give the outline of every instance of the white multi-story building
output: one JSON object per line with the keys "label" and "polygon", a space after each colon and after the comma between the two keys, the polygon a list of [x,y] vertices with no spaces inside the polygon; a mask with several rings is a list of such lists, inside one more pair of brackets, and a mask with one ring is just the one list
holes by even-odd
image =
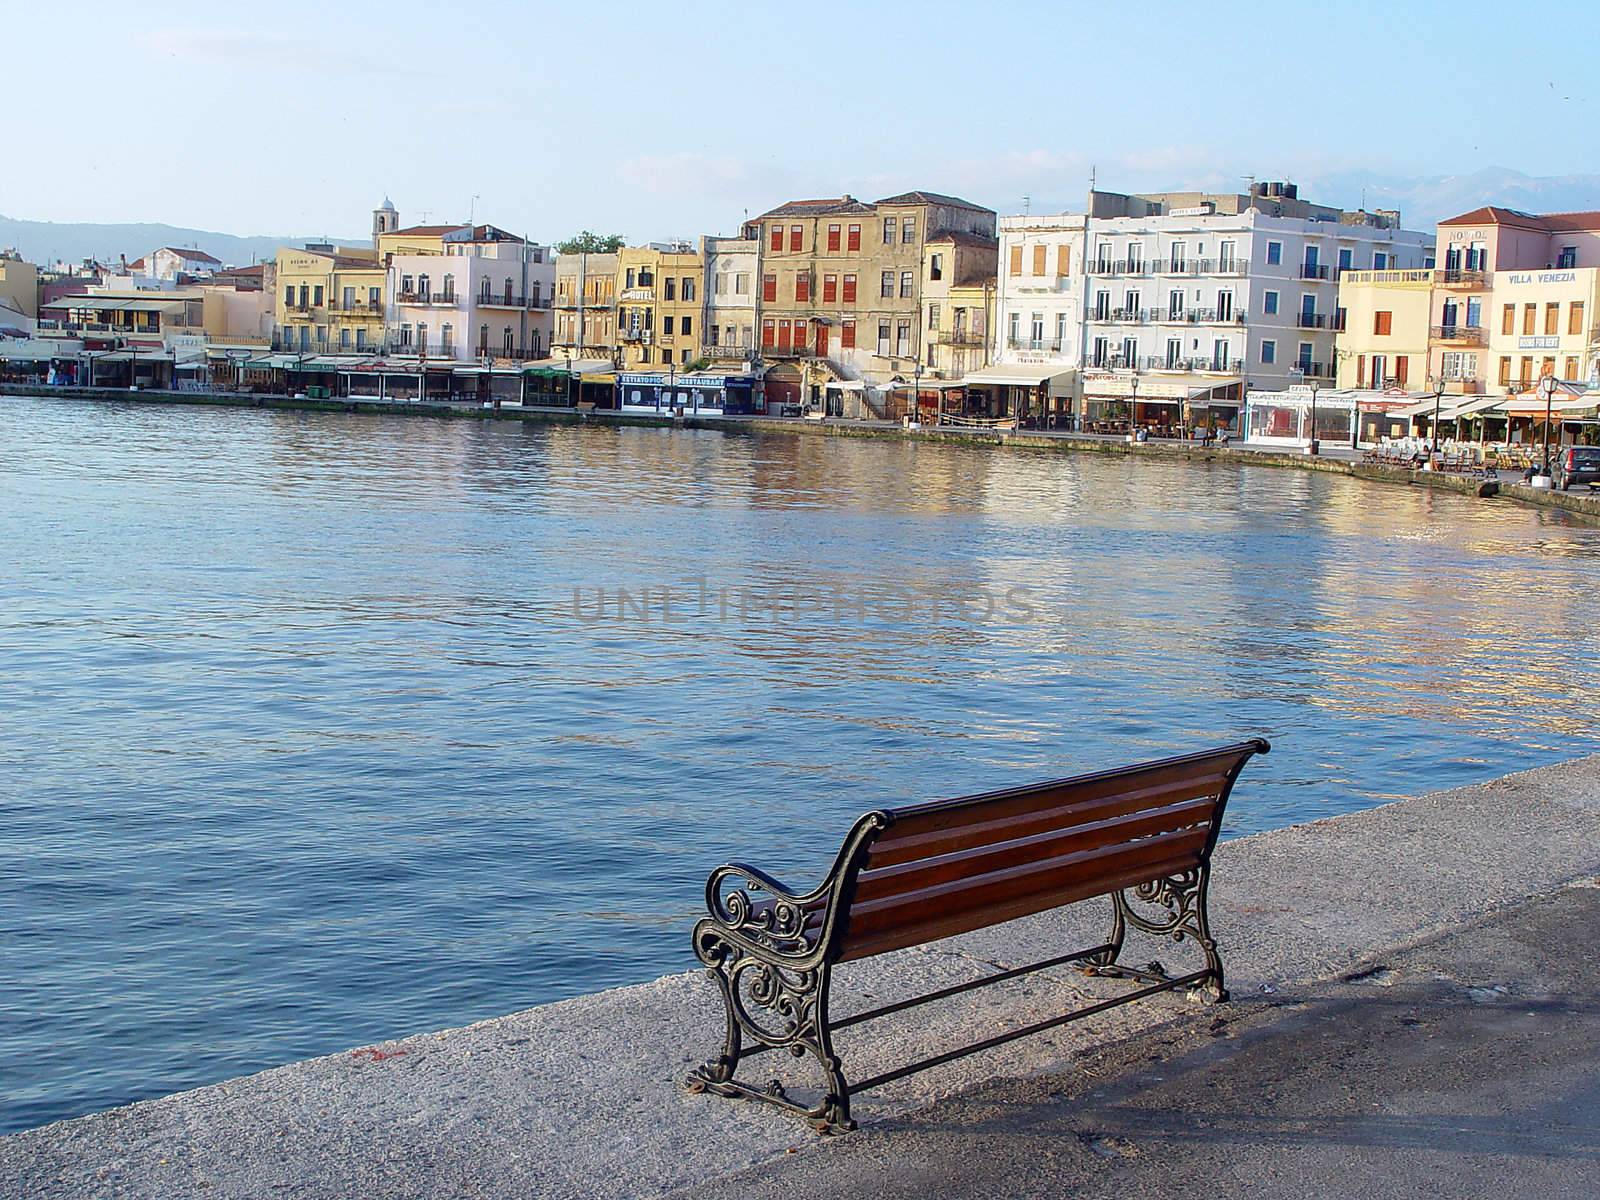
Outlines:
{"label": "white multi-story building", "polygon": [[757,287],[760,281],[760,242],[758,238],[703,237],[701,247],[705,265],[705,277],[702,292],[706,302],[701,322],[703,348],[707,357],[716,360],[750,361],[754,356],[759,323]]}
{"label": "white multi-story building", "polygon": [[1009,216],[1000,219],[997,275],[990,364],[965,378],[970,388],[986,398],[989,415],[1038,414],[1057,416],[1069,413],[1083,350],[1084,260],[1085,215],[1079,214]]}
{"label": "white multi-story building", "polygon": [[442,235],[443,254],[394,254],[387,267],[386,351],[456,361],[476,359],[536,359],[548,356],[551,340],[551,308],[555,279],[554,255],[551,249],[486,224],[456,229]]}
{"label": "white multi-story building", "polygon": [[1413,269],[1431,265],[1433,237],[1400,229],[1398,212],[1349,212],[1300,200],[1293,184],[1259,183],[1246,195],[1186,193],[1138,195],[1091,191],[1084,233],[1083,307],[1081,329],[1083,417],[1091,421],[1114,410],[1139,422],[1183,422],[1198,415],[1185,410],[1209,408],[1216,424],[1235,427],[1245,387],[1277,390],[1299,382],[1334,381],[1338,282],[1340,271]]}

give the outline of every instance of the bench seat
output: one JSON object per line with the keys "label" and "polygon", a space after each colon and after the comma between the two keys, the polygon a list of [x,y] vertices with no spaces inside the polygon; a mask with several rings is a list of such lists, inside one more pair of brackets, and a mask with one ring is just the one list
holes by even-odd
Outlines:
{"label": "bench seat", "polygon": [[[820,886],[796,893],[753,866],[733,862],[712,872],[705,891],[709,914],[694,927],[694,950],[720,988],[726,1017],[723,1051],[685,1081],[690,1090],[761,1100],[802,1116],[822,1133],[848,1131],[850,1095],[941,1062],[1100,1011],[1104,1003],[850,1084],[830,1041],[833,1030],[1047,967],[1076,963],[1088,972],[1134,980],[1143,985],[1110,1003],[1124,1003],[1167,990],[1205,987],[1218,1000],[1226,999],[1221,958],[1210,932],[1207,906],[1210,860],[1231,788],[1248,759],[1271,748],[1256,739],[1196,753],[1076,777],[865,814],[856,822]],[[828,1019],[828,993],[832,966],[969,932],[1105,895],[1112,898],[1110,932],[1104,943],[838,1021]],[[822,1077],[821,1098],[811,1105],[792,1099],[779,1084],[757,1088],[735,1077],[741,1060],[772,1048],[817,1061]],[[1204,965],[1182,976],[1124,966],[1118,961],[1129,930],[1196,944]]]}

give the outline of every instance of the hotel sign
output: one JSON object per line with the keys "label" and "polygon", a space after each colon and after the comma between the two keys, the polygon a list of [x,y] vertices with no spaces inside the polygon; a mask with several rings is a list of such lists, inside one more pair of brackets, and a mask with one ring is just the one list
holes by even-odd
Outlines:
{"label": "hotel sign", "polygon": [[1520,336],[1518,340],[1518,348],[1525,350],[1553,350],[1559,348],[1560,340],[1559,336]]}
{"label": "hotel sign", "polygon": [[1548,271],[1546,272],[1529,272],[1511,273],[1508,277],[1509,282],[1514,285],[1531,284],[1536,283],[1542,285],[1562,283],[1572,283],[1577,281],[1577,271]]}

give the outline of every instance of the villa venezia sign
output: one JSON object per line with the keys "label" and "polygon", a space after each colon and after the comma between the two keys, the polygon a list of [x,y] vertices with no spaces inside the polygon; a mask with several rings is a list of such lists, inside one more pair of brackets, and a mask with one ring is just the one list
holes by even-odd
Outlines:
{"label": "villa venezia sign", "polygon": [[1514,285],[1537,283],[1542,285],[1577,282],[1577,271],[1549,271],[1536,273],[1527,272],[1517,273],[1511,273],[1508,277],[1509,282]]}

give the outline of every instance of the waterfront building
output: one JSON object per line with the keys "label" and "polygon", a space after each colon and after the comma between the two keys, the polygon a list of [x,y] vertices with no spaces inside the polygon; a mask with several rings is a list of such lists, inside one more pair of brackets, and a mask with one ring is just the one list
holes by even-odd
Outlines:
{"label": "waterfront building", "polygon": [[[1335,359],[1337,388],[1344,389],[1425,387],[1433,376],[1429,363],[1431,318],[1436,271],[1430,268],[1395,270],[1354,270],[1341,273],[1338,290]],[[1475,305],[1470,326],[1443,333],[1469,337],[1482,329]]]}
{"label": "waterfront building", "polygon": [[[526,360],[545,357],[551,344],[550,312],[555,274],[551,249],[490,225],[451,228],[437,235],[437,250],[385,249],[382,254],[386,267],[385,353],[447,360],[494,359]],[[380,235],[394,243],[399,233]],[[435,236],[429,233],[423,245],[433,245]]]}
{"label": "waterfront building", "polygon": [[685,366],[700,359],[705,261],[700,251],[685,241],[624,248],[617,253],[617,335],[621,347],[621,370],[636,371],[654,366]]}
{"label": "waterfront building", "polygon": [[868,203],[849,197],[789,201],[745,223],[744,237],[760,241],[760,355],[772,365],[766,375],[768,406],[815,405],[826,391],[828,411],[843,415],[887,415],[883,392],[914,377],[924,354],[926,316],[922,303],[930,240],[949,232],[995,237],[995,213],[962,199],[915,190]]}
{"label": "waterfront building", "polygon": [[595,359],[614,361],[618,352],[617,333],[617,282],[619,253],[558,254],[555,266],[554,338],[552,348],[554,355],[578,360]]}
{"label": "waterfront building", "polygon": [[664,370],[652,372],[624,371],[617,374],[618,409],[627,412],[659,414],[680,411],[687,415],[710,415],[751,414],[765,411],[759,376],[749,369],[706,369],[682,373]]}
{"label": "waterfront building", "polygon": [[0,252],[0,326],[19,318],[30,323],[39,316],[39,270],[35,264],[23,260],[15,249]]}
{"label": "waterfront building", "polygon": [[294,354],[364,353],[376,350],[383,342],[385,272],[372,249],[340,247],[325,243],[313,243],[301,248],[282,247],[276,258],[275,325],[274,348]]}
{"label": "waterfront building", "polygon": [[1029,215],[1001,217],[995,298],[995,321],[991,327],[990,366],[968,382],[974,410],[992,417],[1066,413],[1071,411],[1077,374],[1082,362],[1083,296],[1083,250],[1087,217],[1081,214]]}
{"label": "waterfront building", "polygon": [[1130,416],[1137,423],[1206,423],[1235,430],[1245,385],[1275,391],[1303,381],[1333,382],[1338,276],[1350,270],[1406,270],[1431,266],[1432,237],[1402,229],[1398,211],[1346,211],[1301,200],[1293,183],[1254,183],[1247,194],[1176,192],[1136,195],[1090,191],[1085,232],[1085,286],[1082,331],[1084,417],[1091,421],[1103,415]]}
{"label": "waterfront building", "polygon": [[712,361],[747,363],[755,358],[756,330],[760,328],[757,284],[760,276],[760,243],[758,239],[733,237],[703,237],[701,241],[701,253],[705,262],[702,351]]}

